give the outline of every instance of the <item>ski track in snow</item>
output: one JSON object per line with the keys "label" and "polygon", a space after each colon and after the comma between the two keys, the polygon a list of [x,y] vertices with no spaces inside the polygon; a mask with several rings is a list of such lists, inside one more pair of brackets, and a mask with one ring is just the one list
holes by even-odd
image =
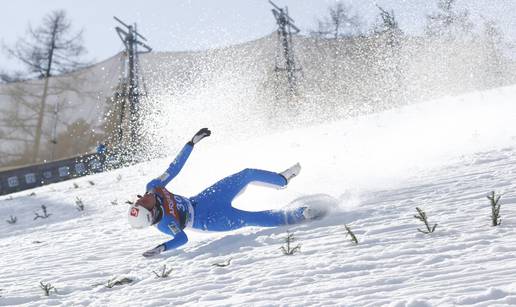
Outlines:
{"label": "ski track in snow", "polygon": [[[184,170],[168,187],[182,195],[193,195],[215,180],[247,166],[281,170],[299,158],[305,168],[286,190],[252,186],[234,204],[247,209],[278,208],[297,198],[302,202],[309,198],[339,204],[329,217],[319,221],[287,227],[269,228],[247,228],[225,233],[202,233],[186,230],[191,241],[184,247],[149,260],[142,257],[141,252],[169,239],[154,229],[139,231],[129,229],[125,217],[127,206],[124,202],[143,190],[145,184],[170,162],[159,160],[128,168],[91,176],[2,197],[0,201],[0,217],[6,221],[11,214],[19,219],[15,225],[0,222],[0,305],[45,306],[222,306],[233,305],[256,306],[402,306],[409,307],[438,306],[516,306],[516,238],[514,229],[516,225],[516,129],[504,128],[505,134],[487,125],[468,130],[477,144],[451,147],[457,154],[442,155],[437,149],[430,149],[419,157],[406,155],[370,140],[378,131],[408,131],[398,123],[398,119],[431,116],[430,108],[437,108],[439,113],[447,113],[449,103],[464,116],[484,107],[476,100],[492,102],[491,108],[498,106],[499,118],[514,118],[516,107],[506,101],[516,93],[516,88],[507,88],[480,94],[402,108],[398,113],[393,111],[316,127],[293,130],[237,145],[198,145]],[[502,194],[501,227],[491,227],[489,202],[486,197],[491,190]],[[300,253],[285,257],[280,250],[287,230],[292,231],[301,247]],[[438,224],[435,233],[428,235],[418,232],[424,225],[414,218],[417,206],[426,211],[430,224]],[[131,284],[108,288],[104,285],[114,277],[134,279]],[[39,287],[40,281],[49,282],[58,289],[47,298]],[[164,265],[174,269],[170,277],[161,280],[153,274]],[[51,214],[47,219],[32,220],[43,203]],[[351,226],[360,243],[355,246],[346,235],[345,225]],[[395,161],[379,171],[377,164],[396,156],[408,165]],[[451,138],[442,140],[447,144],[458,144],[462,135],[452,134]],[[84,202],[86,209],[82,213],[75,209],[76,196]],[[418,139],[409,133],[399,136],[399,142]],[[227,267],[212,266],[230,258],[233,262]],[[365,158],[372,160],[372,167],[362,163]],[[440,164],[422,162],[435,158]],[[365,127],[373,130],[361,134]],[[383,152],[372,150],[383,147]]]}

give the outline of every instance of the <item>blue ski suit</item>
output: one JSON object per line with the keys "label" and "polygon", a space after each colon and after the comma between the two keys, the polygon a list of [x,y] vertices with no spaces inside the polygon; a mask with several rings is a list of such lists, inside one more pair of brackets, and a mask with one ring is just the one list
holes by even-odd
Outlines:
{"label": "blue ski suit", "polygon": [[280,174],[268,171],[255,169],[245,169],[221,180],[192,198],[173,194],[164,188],[181,170],[193,149],[193,144],[187,143],[163,175],[149,182],[146,187],[147,191],[155,193],[158,205],[162,211],[162,218],[155,226],[162,232],[174,238],[164,243],[165,250],[174,249],[188,242],[188,238],[184,230],[187,227],[208,231],[228,231],[247,226],[255,226],[272,227],[298,223],[303,221],[302,210],[280,211],[269,210],[256,212],[243,211],[232,207],[232,201],[250,182],[257,181],[282,187],[287,185],[287,180]]}

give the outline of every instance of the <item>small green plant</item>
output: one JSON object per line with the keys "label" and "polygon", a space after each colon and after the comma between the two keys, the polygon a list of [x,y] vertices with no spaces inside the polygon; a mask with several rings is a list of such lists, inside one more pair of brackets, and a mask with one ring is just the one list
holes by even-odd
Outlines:
{"label": "small green plant", "polygon": [[57,293],[57,289],[49,283],[46,284],[42,282],[40,282],[40,287],[44,292],[46,296],[49,296],[51,292],[52,291],[56,293]]}
{"label": "small green plant", "polygon": [[437,226],[437,224],[434,224],[431,228],[428,222],[426,213],[421,209],[417,207],[416,208],[418,215],[414,215],[415,218],[421,221],[425,224],[427,230],[425,231],[418,228],[418,232],[419,231],[425,234],[429,234],[434,232]]}
{"label": "small green plant", "polygon": [[41,210],[42,208],[43,215],[41,215],[37,212],[34,212],[36,216],[35,216],[33,220],[35,220],[39,218],[48,218],[51,214],[50,215],[47,211],[47,209],[45,205],[41,205]]}
{"label": "small green plant", "polygon": [[77,210],[81,212],[84,211],[85,207],[85,206],[82,200],[78,197],[76,197],[76,202],[75,200]]}
{"label": "small green plant", "polygon": [[6,222],[12,225],[16,223],[17,221],[17,217],[11,215],[9,220],[6,220]]}
{"label": "small green plant", "polygon": [[232,260],[232,258],[227,259],[225,262],[220,263],[216,263],[212,264],[212,266],[221,267],[226,267],[230,265]]}
{"label": "small green plant", "polygon": [[300,250],[301,246],[300,244],[294,247],[291,246],[291,244],[295,241],[294,234],[287,231],[287,237],[285,238],[285,242],[286,246],[281,246],[280,250],[281,249],[284,255],[293,255]]}
{"label": "small green plant", "polygon": [[349,235],[352,242],[356,245],[358,245],[358,243],[359,243],[357,238],[351,229],[346,225],[344,225],[347,232],[346,237]]}
{"label": "small green plant", "polygon": [[501,195],[496,195],[494,191],[492,191],[490,195],[486,197],[490,200],[491,208],[491,214],[492,226],[497,226],[501,224],[501,219],[500,214],[501,204],[499,204],[499,201],[501,197]]}
{"label": "small green plant", "polygon": [[163,266],[159,272],[153,271],[152,272],[159,278],[167,278],[173,270],[172,268],[167,269],[167,267],[168,266],[164,265]]}
{"label": "small green plant", "polygon": [[117,279],[117,277],[114,277],[114,278],[108,281],[106,285],[107,288],[112,288],[116,286],[127,284],[129,284],[133,282],[133,280],[129,278],[125,277],[121,279]]}

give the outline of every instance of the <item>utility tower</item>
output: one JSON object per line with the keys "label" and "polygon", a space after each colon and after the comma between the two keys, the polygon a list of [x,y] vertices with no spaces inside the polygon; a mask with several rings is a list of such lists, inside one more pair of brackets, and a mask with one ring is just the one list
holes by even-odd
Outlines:
{"label": "utility tower", "polygon": [[278,32],[278,42],[280,46],[280,53],[282,53],[284,60],[284,65],[279,65],[277,57],[276,60],[276,65],[275,70],[277,73],[282,72],[286,72],[288,85],[287,92],[287,98],[297,94],[297,73],[302,69],[296,65],[293,48],[292,38],[292,34],[296,34],[301,31],[295,26],[294,21],[289,15],[287,7],[281,8],[270,0],[269,2],[273,7],[272,12],[276,20],[278,27],[277,34]]}
{"label": "utility tower", "polygon": [[[126,154],[132,155],[137,148],[140,141],[140,134],[138,129],[140,124],[140,97],[146,94],[142,88],[144,88],[143,79],[140,73],[139,60],[138,55],[152,51],[152,48],[141,41],[147,41],[147,39],[137,32],[136,24],[128,25],[116,17],[113,18],[122,25],[115,27],[117,33],[125,47],[125,71],[122,76],[121,84],[123,88],[121,90],[123,97],[120,108],[118,132],[118,142],[122,143],[124,136],[124,120],[127,121],[127,126],[130,134],[128,138],[129,142],[125,146],[124,150]],[[126,104],[129,103],[129,116],[126,120]],[[138,47],[144,48],[139,52]]]}

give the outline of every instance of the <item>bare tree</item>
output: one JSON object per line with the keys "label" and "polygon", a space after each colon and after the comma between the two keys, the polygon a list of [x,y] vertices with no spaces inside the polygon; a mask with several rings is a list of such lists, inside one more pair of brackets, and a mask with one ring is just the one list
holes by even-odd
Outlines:
{"label": "bare tree", "polygon": [[[34,131],[30,134],[33,138],[32,162],[36,162],[40,151],[41,138],[43,133],[43,121],[45,116],[47,100],[50,94],[50,90],[49,81],[51,76],[69,72],[76,70],[86,65],[81,59],[85,51],[82,41],[82,30],[76,33],[72,33],[71,24],[64,11],[53,11],[45,17],[41,25],[35,29],[29,26],[28,31],[28,37],[19,39],[13,48],[4,46],[8,54],[22,62],[26,69],[24,79],[40,79],[44,80],[42,90],[38,92],[31,91],[29,94],[25,91],[17,96],[24,100],[23,106],[31,110],[35,113],[35,123],[23,127]],[[8,81],[17,81],[21,79],[20,75],[13,77],[4,74],[1,80]],[[21,120],[16,123],[23,126],[25,121]]]}
{"label": "bare tree", "polygon": [[346,6],[341,2],[337,2],[328,8],[328,16],[321,20],[318,20],[317,30],[311,32],[313,36],[337,39],[343,37],[349,37],[361,35],[361,28],[362,22],[359,16],[351,12],[351,7]]}
{"label": "bare tree", "polygon": [[400,28],[395,16],[394,11],[388,11],[381,7],[377,5],[377,6],[380,11],[379,20],[376,24],[373,31],[378,34],[387,36],[388,39],[387,44],[392,47],[398,46],[400,42],[400,38],[403,34],[403,32]]}
{"label": "bare tree", "polygon": [[470,35],[474,26],[470,19],[469,12],[468,10],[458,10],[456,7],[456,0],[437,0],[438,11],[427,16],[426,34],[431,37],[442,38],[448,40],[454,40],[460,38],[464,38]]}

